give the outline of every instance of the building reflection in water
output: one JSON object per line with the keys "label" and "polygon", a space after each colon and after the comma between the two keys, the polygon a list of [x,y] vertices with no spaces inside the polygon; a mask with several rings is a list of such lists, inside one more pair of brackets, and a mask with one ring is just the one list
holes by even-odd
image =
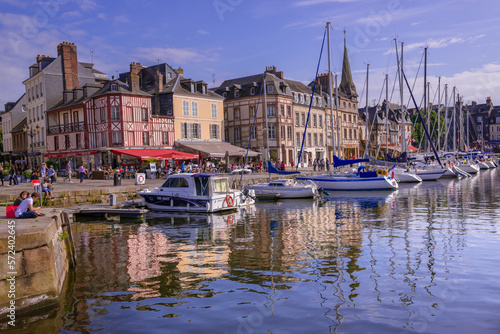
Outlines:
{"label": "building reflection in water", "polygon": [[[390,193],[369,192],[361,194],[353,192],[338,192],[323,200],[305,201],[262,202],[253,207],[228,215],[190,216],[167,216],[159,214],[142,224],[119,225],[79,223],[74,226],[78,259],[77,278],[74,294],[76,304],[64,328],[72,330],[87,328],[94,318],[106,314],[110,303],[144,301],[131,307],[154,308],[156,304],[182,305],[192,298],[208,298],[227,292],[234,283],[241,289],[263,296],[269,322],[283,316],[289,308],[307,307],[322,314],[322,320],[334,333],[340,326],[344,330],[355,329],[356,318],[383,323],[401,329],[415,330],[419,322],[433,316],[454,302],[441,296],[443,289],[453,289],[448,282],[461,270],[461,255],[468,246],[468,237],[472,227],[482,223],[482,228],[498,234],[498,226],[491,222],[492,217],[500,217],[498,192],[492,191],[498,184],[496,177],[486,177],[481,174],[467,180],[450,180],[401,186],[398,191]],[[213,282],[225,282],[225,287],[214,287]],[[307,294],[308,300],[300,300]],[[312,290],[316,297],[309,296]]]}

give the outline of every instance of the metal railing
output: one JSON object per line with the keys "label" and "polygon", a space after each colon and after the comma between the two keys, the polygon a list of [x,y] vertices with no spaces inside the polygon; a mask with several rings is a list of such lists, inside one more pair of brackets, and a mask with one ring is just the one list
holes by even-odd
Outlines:
{"label": "metal railing", "polygon": [[74,132],[85,131],[85,127],[84,122],[79,122],[77,123],[73,123],[63,124],[59,125],[49,126],[48,131],[49,134],[59,134],[63,133]]}

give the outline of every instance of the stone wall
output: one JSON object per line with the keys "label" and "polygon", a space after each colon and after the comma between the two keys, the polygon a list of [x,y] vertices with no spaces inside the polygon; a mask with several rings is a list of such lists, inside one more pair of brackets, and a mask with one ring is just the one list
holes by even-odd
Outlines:
{"label": "stone wall", "polygon": [[[59,210],[43,209],[42,211],[47,216],[30,219],[5,219],[4,215],[0,221],[0,274],[0,314],[5,314],[11,311],[8,309],[13,299],[15,302],[15,314],[58,303],[62,289],[70,267],[74,264],[74,247],[69,226],[69,220],[67,214]],[[9,251],[7,226],[9,221],[15,221],[15,268],[9,267],[8,262]],[[15,277],[15,297],[9,299],[9,291],[13,291],[10,278]]]}

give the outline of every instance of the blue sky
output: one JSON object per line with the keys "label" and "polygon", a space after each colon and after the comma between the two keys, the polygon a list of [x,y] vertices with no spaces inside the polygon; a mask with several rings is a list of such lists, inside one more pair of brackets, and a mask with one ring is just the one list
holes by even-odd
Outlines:
{"label": "blue sky", "polygon": [[[494,103],[500,104],[500,77],[498,13],[500,6],[497,1],[489,0],[480,1],[376,0],[290,0],[286,1],[240,0],[142,1],[49,0],[34,1],[0,0],[0,86],[0,104],[16,100],[24,91],[23,80],[27,78],[28,68],[35,60],[37,54],[56,56],[56,46],[63,40],[77,44],[79,61],[91,62],[90,49],[95,51],[94,60],[96,68],[111,75],[128,70],[130,62],[137,61],[149,66],[163,61],[175,68],[182,66],[187,77],[208,82],[210,87],[218,85],[224,80],[263,72],[266,66],[275,65],[288,78],[308,83],[314,78],[326,20],[332,22],[332,52],[333,70],[340,74],[345,27],[351,66],[358,93],[362,94],[366,71],[366,63],[370,63],[370,104],[379,100],[385,73],[389,73],[391,90],[396,66],[393,38],[405,43],[405,63],[409,80],[413,82],[425,46],[429,46],[428,65],[428,77],[434,97],[439,75],[450,88],[455,85],[466,102],[474,100],[484,104],[486,96],[491,96]],[[423,82],[421,69],[416,88],[417,99],[420,101]],[[320,67],[320,72],[327,72],[326,51]],[[394,102],[399,103],[399,91],[394,91]],[[360,107],[365,104],[363,95]]]}

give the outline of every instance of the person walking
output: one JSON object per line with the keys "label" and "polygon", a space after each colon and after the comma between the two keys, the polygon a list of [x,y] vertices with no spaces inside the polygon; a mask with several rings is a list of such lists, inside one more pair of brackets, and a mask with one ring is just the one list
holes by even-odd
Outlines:
{"label": "person walking", "polygon": [[51,166],[50,164],[50,168],[47,171],[47,179],[51,182],[49,183],[54,183],[55,175],[55,171],[52,164]]}
{"label": "person walking", "polygon": [[73,173],[71,165],[69,161],[68,161],[65,168],[67,173],[67,175],[64,180],[65,183],[67,179],[70,182],[68,183],[73,183],[71,179]]}
{"label": "person walking", "polygon": [[314,158],[313,165],[313,170],[316,171],[317,164],[317,160],[315,159]]}
{"label": "person walking", "polygon": [[47,176],[47,168],[46,163],[42,163],[40,171],[40,176],[43,178]]}
{"label": "person walking", "polygon": [[80,183],[83,183],[84,178],[86,173],[86,171],[83,165],[83,162],[80,166],[78,172],[79,170],[80,176]]}

